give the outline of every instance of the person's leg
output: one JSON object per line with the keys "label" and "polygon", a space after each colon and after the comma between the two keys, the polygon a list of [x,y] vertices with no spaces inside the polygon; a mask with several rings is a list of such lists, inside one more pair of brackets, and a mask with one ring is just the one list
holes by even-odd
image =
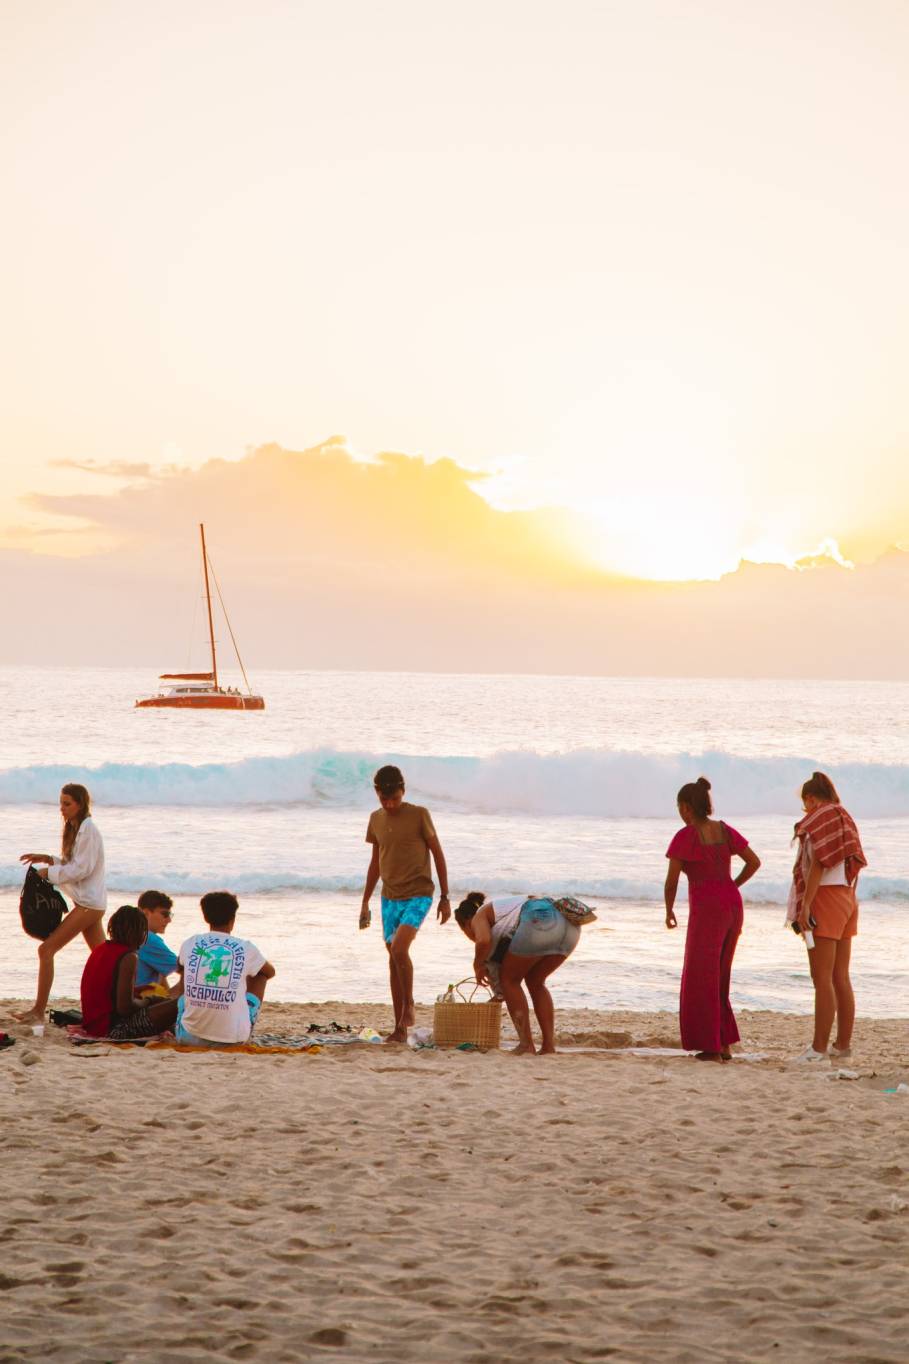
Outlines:
{"label": "person's leg", "polygon": [[566,959],[565,955],[550,954],[537,960],[526,976],[526,982],[541,1034],[541,1054],[550,1054],[555,1052],[554,1006],[551,995],[545,983],[547,977],[553,973]]}
{"label": "person's leg", "polygon": [[101,925],[103,911],[74,906],[57,927],[38,947],[38,977],[35,1004],[29,1009],[12,1013],[14,1018],[22,1022],[42,1022],[54,980],[54,958],[57,952],[81,932],[90,945],[95,946],[104,940]]}
{"label": "person's leg", "polygon": [[732,1059],[731,1045],[739,1041],[740,1037],[730,999],[731,974],[732,964],[742,926],[742,911],[733,914],[728,930],[722,944],[720,955],[720,1028],[721,1056],[725,1059]]}
{"label": "person's leg", "polygon": [[834,1045],[838,1051],[847,1051],[851,1045],[855,1014],[855,1001],[850,976],[850,968],[852,937],[845,937],[835,943],[835,955],[833,967],[833,985],[836,1003],[836,1037]]}
{"label": "person's leg", "polygon": [[412,1025],[414,1017],[413,984],[413,967],[409,952],[418,930],[407,923],[401,923],[388,945],[390,964],[390,977],[393,1003],[395,1011],[395,1028],[384,1040],[391,1042],[407,1042],[407,1028]]}
{"label": "person's leg", "polygon": [[515,1054],[534,1053],[536,1049],[532,1038],[527,1001],[522,986],[522,982],[530,970],[542,959],[538,956],[520,956],[509,950],[502,961],[500,969],[500,982],[507,1009],[518,1036],[518,1046],[514,1050]]}
{"label": "person's leg", "polygon": [[833,983],[833,972],[838,944],[837,940],[815,936],[815,947],[808,954],[815,995],[815,1026],[812,1046],[816,1052],[827,1053],[837,1003]]}
{"label": "person's leg", "polygon": [[145,1011],[154,1030],[155,1034],[173,1029],[176,1022],[178,1003],[176,999],[169,999],[147,1005]]}
{"label": "person's leg", "polygon": [[720,907],[712,903],[701,905],[691,898],[680,992],[680,1032],[682,1049],[696,1052],[699,1059],[720,1061],[722,1049],[720,1010],[720,963],[722,947],[729,921],[723,918]]}

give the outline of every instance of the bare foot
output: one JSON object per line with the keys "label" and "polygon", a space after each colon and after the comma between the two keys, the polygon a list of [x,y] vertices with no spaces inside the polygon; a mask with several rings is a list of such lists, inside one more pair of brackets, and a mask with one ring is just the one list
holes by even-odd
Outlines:
{"label": "bare foot", "polygon": [[728,1047],[721,1051],[720,1057],[723,1062],[733,1061],[733,1055]]}
{"label": "bare foot", "polygon": [[721,1053],[707,1052],[702,1051],[695,1054],[695,1059],[699,1061],[715,1062],[719,1063],[722,1059]]}
{"label": "bare foot", "polygon": [[521,1043],[510,1051],[512,1055],[525,1055],[536,1054],[536,1048],[532,1042],[527,1044]]}
{"label": "bare foot", "polygon": [[383,1039],[384,1043],[406,1043],[407,1039],[407,1032],[406,1027],[397,1027]]}
{"label": "bare foot", "polygon": [[31,1009],[23,1011],[12,1011],[12,1017],[18,1021],[24,1023],[39,1023],[44,1021],[44,1012],[31,1007]]}

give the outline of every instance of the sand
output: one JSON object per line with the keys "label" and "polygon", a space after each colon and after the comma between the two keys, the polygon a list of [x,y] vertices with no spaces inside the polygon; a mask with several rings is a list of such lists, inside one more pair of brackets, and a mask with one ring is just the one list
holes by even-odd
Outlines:
{"label": "sand", "polygon": [[[2,1025],[23,1039],[0,1056],[4,1143],[0,1361],[319,1360],[393,1362],[619,1361],[904,1360],[909,1356],[909,1096],[883,1092],[909,1077],[906,1021],[860,1021],[853,1080],[832,1079],[832,1068],[791,1069],[782,1060],[810,1040],[808,1019],[762,1013],[739,1015],[744,1050],[768,1056],[719,1067],[672,1056],[637,1057],[616,1049],[630,1043],[675,1044],[673,1016],[563,1011],[559,1037],[599,1050],[542,1058],[364,1046],[289,1057],[73,1048],[56,1029],[36,1040],[6,1020]],[[293,1032],[315,1018],[388,1026],[387,1009],[339,1004],[265,1005],[262,1028]]]}

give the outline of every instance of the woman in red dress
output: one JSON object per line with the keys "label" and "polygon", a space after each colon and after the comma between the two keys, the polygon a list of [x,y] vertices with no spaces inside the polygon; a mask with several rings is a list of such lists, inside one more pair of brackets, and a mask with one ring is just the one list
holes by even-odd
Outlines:
{"label": "woman in red dress", "polygon": [[[676,802],[685,827],[674,836],[666,854],[670,862],[665,884],[666,927],[670,929],[677,927],[674,906],[680,874],[684,871],[689,883],[689,915],[680,996],[680,1030],[683,1049],[696,1051],[698,1060],[714,1061],[731,1060],[731,1045],[740,1039],[729,997],[732,962],[744,917],[739,889],[758,869],[761,863],[744,838],[730,826],[713,818],[709,782],[703,777],[680,788]],[[734,881],[731,875],[731,858],[736,854],[745,864]]]}

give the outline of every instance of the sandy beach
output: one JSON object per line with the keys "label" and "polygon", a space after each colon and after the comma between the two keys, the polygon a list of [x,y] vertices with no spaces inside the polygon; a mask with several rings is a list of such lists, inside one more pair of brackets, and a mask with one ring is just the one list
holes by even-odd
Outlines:
{"label": "sandy beach", "polygon": [[[21,1040],[0,1056],[4,1146],[3,1361],[255,1360],[450,1361],[479,1364],[519,1361],[893,1360],[906,1359],[905,1304],[909,1278],[909,1161],[905,1156],[909,1095],[884,1092],[909,1078],[905,1020],[861,1020],[850,1080],[785,1064],[809,1036],[807,1018],[767,1013],[739,1014],[745,1058],[723,1067],[665,1054],[637,1057],[622,1048],[675,1046],[674,1016],[566,1010],[559,1014],[559,1043],[589,1049],[544,1059],[361,1045],[283,1057],[75,1047],[54,1027],[39,1039],[10,1023],[7,1002],[2,1025]],[[313,1020],[389,1026],[382,1005],[265,1005],[261,1029],[294,1034]]]}

